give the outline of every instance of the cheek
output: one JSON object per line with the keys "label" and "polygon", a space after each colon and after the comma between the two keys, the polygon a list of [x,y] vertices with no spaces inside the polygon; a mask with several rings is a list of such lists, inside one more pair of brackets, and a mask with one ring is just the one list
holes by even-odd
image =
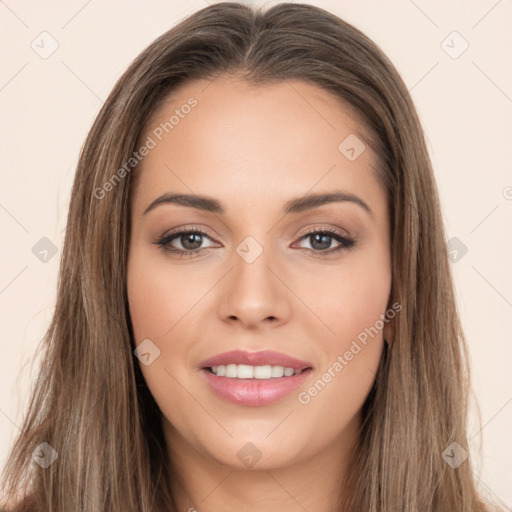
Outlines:
{"label": "cheek", "polygon": [[[380,361],[384,344],[382,331],[384,324],[382,319],[386,312],[391,285],[391,274],[387,267],[386,259],[382,258],[380,262],[369,266],[369,260],[365,260],[364,264],[352,266],[345,271],[338,269],[327,279],[322,280],[323,285],[309,281],[309,296],[312,300],[310,304],[328,329],[321,329],[325,334],[316,337],[322,358],[316,377],[309,387],[304,389],[298,400],[305,408],[309,417],[322,417],[323,411],[330,410],[331,423],[317,428],[332,430],[333,434],[352,417],[356,414],[364,402],[372,386]],[[335,406],[342,403],[342,407]]]}
{"label": "cheek", "polygon": [[331,312],[333,316],[334,330],[341,341],[346,342],[348,338],[353,339],[357,337],[364,338],[362,334],[375,325],[382,326],[378,321],[385,310],[389,299],[390,287],[390,282],[385,275],[368,273],[352,276],[343,283],[340,289],[333,294],[337,307],[332,307]]}
{"label": "cheek", "polygon": [[295,286],[299,296],[307,298],[306,302],[309,309],[317,318],[307,315],[316,322],[317,336],[322,331],[322,336],[330,350],[343,348],[348,342],[375,324],[385,312],[391,288],[391,277],[390,272],[385,265],[370,265],[366,262],[362,264],[348,265],[343,268],[334,268],[322,274],[317,273],[316,277],[298,280]]}
{"label": "cheek", "polygon": [[131,322],[136,346],[148,339],[156,345],[158,356],[147,365],[140,361],[138,363],[148,387],[155,400],[165,416],[173,419],[173,424],[180,425],[180,415],[174,418],[173,409],[184,410],[187,398],[178,382],[183,380],[174,367],[177,361],[181,362],[186,358],[187,344],[179,342],[186,339],[186,334],[181,329],[185,323],[181,322],[194,303],[200,298],[200,294],[190,286],[190,279],[186,280],[179,272],[170,272],[169,265],[164,266],[142,250],[135,249],[130,255],[127,272],[127,290]]}
{"label": "cheek", "polygon": [[148,338],[159,348],[159,356],[150,366],[140,365],[144,375],[149,378],[166,369],[174,374],[179,371],[181,379],[190,358],[190,352],[198,335],[197,330],[201,328],[201,314],[205,303],[203,299],[215,284],[211,271],[192,271],[186,268],[186,263],[170,263],[167,258],[141,247],[134,247],[131,252],[128,260],[127,277],[127,291],[130,317],[136,346]]}
{"label": "cheek", "polygon": [[198,281],[197,277],[179,270],[179,266],[175,269],[165,262],[165,258],[156,258],[152,255],[145,255],[144,251],[134,251],[129,260],[127,278],[127,290],[130,313],[136,344],[145,338],[159,340],[171,335],[170,331],[187,313],[190,309],[201,297],[201,289],[206,284]]}

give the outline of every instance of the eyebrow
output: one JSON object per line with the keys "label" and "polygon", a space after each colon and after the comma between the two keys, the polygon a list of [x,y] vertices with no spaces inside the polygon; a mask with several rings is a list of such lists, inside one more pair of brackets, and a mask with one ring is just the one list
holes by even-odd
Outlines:
{"label": "eyebrow", "polygon": [[[295,214],[314,209],[326,204],[341,202],[349,202],[359,206],[372,216],[374,216],[373,212],[366,202],[354,194],[345,191],[338,190],[325,193],[310,194],[287,201],[283,208],[283,214]],[[221,203],[216,199],[207,196],[192,194],[181,194],[168,192],[154,200],[144,211],[143,215],[163,204],[175,204],[181,206],[189,207],[217,214],[224,214],[225,210]]]}

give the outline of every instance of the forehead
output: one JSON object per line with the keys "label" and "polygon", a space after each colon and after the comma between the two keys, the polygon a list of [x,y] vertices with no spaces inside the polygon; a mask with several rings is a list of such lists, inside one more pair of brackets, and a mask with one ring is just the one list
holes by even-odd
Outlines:
{"label": "forehead", "polygon": [[283,200],[290,197],[339,186],[353,192],[366,190],[367,201],[377,200],[374,196],[379,193],[374,170],[376,166],[375,156],[367,143],[367,135],[352,110],[337,97],[314,85],[299,81],[288,81],[271,84],[252,85],[236,77],[224,77],[209,81],[196,81],[188,83],[161,100],[155,113],[147,124],[140,141],[152,140],[155,146],[143,160],[137,180],[136,202],[147,203],[157,195],[171,190],[224,197],[229,204],[229,198],[257,202],[259,198]]}

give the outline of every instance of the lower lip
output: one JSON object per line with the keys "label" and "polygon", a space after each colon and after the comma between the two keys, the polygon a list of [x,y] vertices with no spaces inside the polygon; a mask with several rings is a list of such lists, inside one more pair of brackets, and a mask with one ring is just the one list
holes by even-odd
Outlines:
{"label": "lower lip", "polygon": [[201,370],[212,389],[218,396],[232,403],[240,405],[258,407],[274,402],[288,395],[304,383],[312,372],[311,367],[294,376],[266,379],[244,379],[221,377],[214,374],[207,369]]}

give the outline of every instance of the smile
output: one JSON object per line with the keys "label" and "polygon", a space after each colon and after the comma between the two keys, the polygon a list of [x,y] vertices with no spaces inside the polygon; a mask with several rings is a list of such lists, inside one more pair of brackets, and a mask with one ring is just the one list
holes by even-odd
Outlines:
{"label": "smile", "polygon": [[[227,365],[224,370],[233,376],[221,376],[213,372],[213,368],[203,368],[201,372],[210,388],[218,397],[235,404],[254,407],[263,406],[277,401],[287,396],[303,384],[312,373],[313,369],[295,370],[278,366],[266,366],[254,367],[246,365]],[[248,376],[252,372],[263,376],[241,377],[245,372]],[[286,370],[294,372],[288,376],[283,375]],[[216,367],[217,373],[220,367]]]}

